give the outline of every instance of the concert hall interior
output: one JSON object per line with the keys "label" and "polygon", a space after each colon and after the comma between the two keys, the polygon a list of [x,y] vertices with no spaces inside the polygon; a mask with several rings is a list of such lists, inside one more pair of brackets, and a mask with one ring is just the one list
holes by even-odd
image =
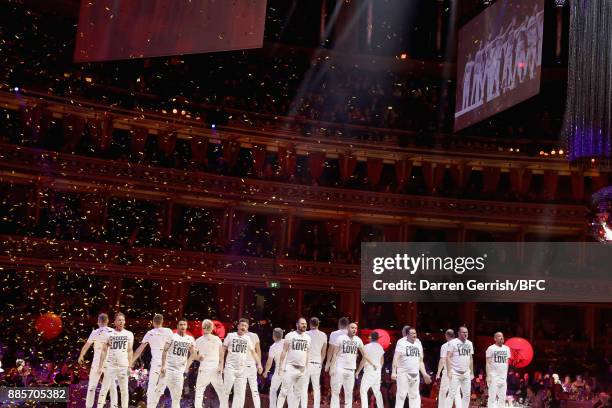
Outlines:
{"label": "concert hall interior", "polygon": [[[371,330],[382,329],[394,344],[407,324],[417,329],[427,372],[434,378],[446,330],[467,327],[475,351],[470,406],[486,406],[486,350],[500,330],[506,338],[523,338],[533,350],[527,365],[509,366],[508,405],[539,407],[534,395],[545,395],[547,406],[574,408],[609,407],[612,388],[612,302],[547,301],[546,296],[530,301],[415,301],[371,302],[362,300],[362,243],[514,243],[518,248],[545,242],[605,246],[612,238],[610,219],[601,217],[612,209],[610,158],[612,154],[612,78],[609,74],[612,52],[579,45],[580,17],[593,24],[596,19],[572,14],[585,0],[301,0],[209,1],[207,25],[220,9],[248,4],[266,5],[259,45],[241,44],[250,29],[235,26],[226,32],[206,32],[228,48],[220,49],[177,34],[176,51],[146,46],[183,23],[151,19],[141,53],[121,54],[140,47],[124,27],[100,33],[100,23],[83,36],[84,8],[97,4],[100,14],[88,18],[118,20],[120,0],[5,0],[0,3],[0,359],[0,386],[70,386],[70,407],[84,407],[90,366],[76,361],[100,314],[123,313],[137,349],[155,313],[163,314],[166,327],[174,328],[183,317],[195,338],[202,334],[202,319],[211,319],[227,333],[234,332],[241,317],[250,319],[249,330],[260,337],[263,366],[277,326],[289,334],[299,317],[320,319],[320,329],[329,335],[344,316],[357,323],[364,345]],[[150,359],[148,352],[135,362],[130,379],[130,406],[146,406],[144,371]],[[395,404],[397,387],[391,377],[393,349],[385,351],[381,387],[385,408]],[[438,385],[420,384],[421,406],[438,406]],[[194,365],[186,376],[183,401],[193,401],[198,371]],[[479,21],[509,3],[521,17]],[[321,374],[321,405],[334,407],[327,374]],[[267,407],[271,379],[258,376],[262,404]],[[612,12],[605,10],[603,35],[612,47]],[[559,395],[552,374],[570,378]],[[204,396],[208,407],[220,406],[211,387]],[[187,0],[150,0],[180,9]],[[572,74],[589,79],[591,90],[576,90],[584,84]],[[172,16],[193,20],[199,17],[178,12]],[[586,123],[604,123],[600,129],[587,129]],[[359,406],[359,386],[355,385],[355,406]],[[254,407],[249,390],[244,405]]]}

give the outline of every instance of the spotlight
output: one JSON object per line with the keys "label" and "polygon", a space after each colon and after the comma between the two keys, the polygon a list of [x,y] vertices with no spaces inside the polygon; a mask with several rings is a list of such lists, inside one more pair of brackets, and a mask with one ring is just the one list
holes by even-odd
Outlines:
{"label": "spotlight", "polygon": [[172,111],[173,114],[177,114],[178,112],[178,111],[175,107]]}
{"label": "spotlight", "polygon": [[16,86],[15,88],[14,86],[14,91],[17,92],[19,92],[20,88]]}
{"label": "spotlight", "polygon": [[212,129],[215,129],[216,128],[216,124],[214,123],[212,123],[211,126]]}
{"label": "spotlight", "polygon": [[406,53],[402,53],[401,55],[400,53],[400,59],[404,60],[407,59],[407,55]]}
{"label": "spotlight", "polygon": [[564,153],[564,150],[560,149],[558,153],[561,155],[565,154]]}

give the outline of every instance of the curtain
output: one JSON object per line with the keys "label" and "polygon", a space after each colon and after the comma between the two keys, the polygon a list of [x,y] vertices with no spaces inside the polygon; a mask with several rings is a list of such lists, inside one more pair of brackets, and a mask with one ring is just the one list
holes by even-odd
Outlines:
{"label": "curtain", "polygon": [[368,179],[371,186],[375,186],[379,184],[382,173],[383,165],[383,160],[380,158],[367,158],[367,167]]}
{"label": "curtain", "polygon": [[318,180],[322,175],[324,170],[325,158],[325,154],[321,152],[311,152],[308,157],[308,161],[309,173],[314,180]]}
{"label": "curtain", "polygon": [[349,155],[341,154],[338,160],[341,179],[343,183],[347,182],[354,173],[357,163],[357,159]]}

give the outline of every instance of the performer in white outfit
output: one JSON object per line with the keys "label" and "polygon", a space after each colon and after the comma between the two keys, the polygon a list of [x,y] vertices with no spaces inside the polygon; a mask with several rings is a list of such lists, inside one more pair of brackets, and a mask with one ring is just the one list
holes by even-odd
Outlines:
{"label": "performer in white outfit", "polygon": [[148,377],[147,394],[147,407],[156,407],[161,396],[155,393],[158,384],[161,371],[162,361],[162,356],[165,345],[173,334],[172,330],[163,326],[163,315],[159,314],[155,314],[152,321],[153,328],[146,333],[140,345],[134,353],[132,365],[139,357],[148,345],[151,350],[151,359]]}
{"label": "performer in white outfit", "polygon": [[486,349],[486,370],[488,389],[488,401],[487,406],[490,408],[501,408],[505,406],[507,386],[507,376],[509,360],[511,356],[511,351],[509,347],[504,344],[504,338],[503,333],[498,332],[493,335],[495,343]]}
{"label": "performer in white outfit", "polygon": [[[223,355],[225,359],[224,378],[224,396],[225,400],[222,406],[227,406],[230,393],[233,389],[234,393],[232,403],[232,408],[243,408],[247,381],[246,368],[247,357],[252,357],[255,361],[258,373],[261,374],[262,370],[261,364],[255,352],[255,348],[248,334],[248,319],[240,319],[237,328],[237,332],[229,333],[224,340],[223,345]],[[227,352],[227,357],[224,356]]]}
{"label": "performer in white outfit", "polygon": [[223,381],[222,376],[223,366],[222,362],[223,356],[223,349],[221,340],[216,335],[212,334],[214,327],[214,323],[207,319],[202,322],[203,335],[196,340],[195,347],[196,357],[200,363],[195,390],[195,398],[194,403],[196,408],[201,408],[203,403],[203,395],[208,385],[211,384],[218,396],[221,408],[226,400],[223,395]]}
{"label": "performer in white outfit", "polygon": [[279,328],[275,328],[273,331],[273,337],[274,343],[270,346],[264,372],[262,377],[267,378],[274,362],[274,373],[272,377],[269,393],[269,407],[276,407],[278,392],[281,386],[280,365],[280,359],[284,343],[282,338],[283,336],[283,330]]}
{"label": "performer in white outfit", "polygon": [[172,408],[180,408],[180,403],[182,395],[185,375],[188,371],[195,356],[195,352],[194,348],[195,342],[194,338],[190,335],[186,334],[188,323],[186,319],[179,319],[177,326],[177,332],[171,336],[165,346],[162,356],[162,362],[159,382],[155,394],[162,395],[166,387],[169,389],[172,402]]}
{"label": "performer in white outfit", "polygon": [[[94,354],[90,368],[85,407],[92,408],[94,404],[95,394],[100,378],[98,368],[103,347],[107,341],[112,329],[108,326],[109,318],[107,314],[103,313],[98,316],[98,328],[92,331],[87,341],[82,348],[78,360],[79,365],[84,365],[84,356],[93,344]],[[117,408],[117,386],[110,386],[110,392],[111,408]]]}
{"label": "performer in white outfit", "polygon": [[[254,408],[261,408],[261,403],[258,388],[258,375],[256,363],[255,359],[249,355],[246,361],[246,368],[247,382],[250,389],[253,402]],[[250,332],[247,328],[247,333],[254,347],[255,352],[257,356],[257,360],[261,362],[261,347],[259,338],[257,334]],[[244,319],[247,323],[247,327],[249,327],[250,323],[248,319]]]}
{"label": "performer in white outfit", "polygon": [[[334,397],[339,398],[339,388],[336,383],[339,381],[333,374],[334,372],[330,371],[331,365],[331,361],[337,349],[335,343],[338,337],[347,333],[347,329],[349,324],[349,319],[346,317],[341,317],[338,321],[338,329],[330,334],[329,339],[326,356],[326,363],[324,368],[325,372],[329,372],[330,378],[330,388],[331,396],[332,400]],[[338,390],[338,394],[334,395],[334,390]]]}
{"label": "performer in white outfit", "polygon": [[289,408],[297,408],[307,381],[306,370],[308,363],[309,349],[311,340],[309,335],[306,334],[307,324],[305,318],[299,318],[296,324],[296,330],[289,333],[285,336],[284,344],[279,363],[281,377],[282,381],[280,393],[277,402],[277,408],[283,408],[286,398]]}
{"label": "performer in white outfit", "polygon": [[310,329],[307,333],[311,339],[308,365],[306,371],[307,378],[301,400],[301,408],[307,408],[308,400],[308,388],[310,382],[312,384],[313,396],[313,408],[320,408],[321,393],[320,392],[320,380],[322,365],[326,353],[327,337],[325,333],[318,329],[320,322],[317,317],[312,317],[309,322]]}
{"label": "performer in white outfit", "polygon": [[448,343],[448,347],[446,367],[447,375],[450,381],[449,390],[446,400],[446,406],[450,407],[460,389],[462,395],[461,408],[468,408],[471,394],[471,381],[474,377],[473,370],[473,357],[474,349],[471,341],[467,340],[468,334],[468,329],[463,326],[459,328],[458,337],[452,340]]}
{"label": "performer in white outfit", "polygon": [[[356,379],[363,368],[364,372],[360,385],[361,407],[364,408],[369,408],[368,391],[371,388],[375,397],[377,408],[383,408],[383,398],[380,390],[381,382],[381,369],[377,369],[369,364],[366,364],[365,359],[362,359],[356,372]],[[373,331],[370,335],[370,343],[364,346],[364,350],[371,360],[379,363],[379,367],[383,367],[384,363],[384,349],[378,342],[379,336],[378,332]]]}
{"label": "performer in white outfit", "polygon": [[421,404],[420,389],[419,391],[420,382],[419,371],[423,377],[426,384],[431,383],[431,378],[426,372],[423,360],[423,350],[421,342],[418,340],[416,329],[409,327],[405,327],[402,333],[407,333],[406,336],[401,338],[397,343],[394,356],[392,370],[392,379],[397,381],[396,408],[403,408],[406,397],[409,396],[409,408],[420,408]]}
{"label": "performer in white outfit", "polygon": [[335,342],[335,351],[330,364],[330,377],[337,379],[332,386],[332,396],[330,404],[330,408],[339,408],[339,398],[340,388],[344,389],[345,408],[352,408],[353,391],[355,380],[355,373],[357,356],[360,352],[362,356],[374,369],[380,369],[379,362],[372,361],[365,352],[363,343],[360,338],[356,336],[357,332],[357,324],[351,323],[348,328],[347,334],[339,335]]}
{"label": "performer in white outfit", "polygon": [[[436,380],[440,380],[440,383],[438,399],[438,408],[445,408],[446,400],[449,388],[449,378],[446,374],[445,368],[446,366],[446,360],[448,352],[448,343],[456,337],[453,329],[447,329],[445,335],[446,343],[443,344],[440,351],[440,357],[436,376]],[[455,407],[458,408],[461,406],[461,396],[458,391],[455,396]]]}
{"label": "performer in white outfit", "polygon": [[[128,408],[129,403],[128,386],[129,367],[131,366],[133,354],[133,346],[134,338],[133,333],[125,329],[125,315],[122,313],[117,313],[114,320],[115,328],[109,335],[107,341],[103,347],[98,369],[100,375],[104,374],[101,390],[98,399],[98,408],[103,408],[106,401],[106,396],[111,386],[118,382],[121,395],[121,408]],[[108,362],[106,360],[108,353]]]}

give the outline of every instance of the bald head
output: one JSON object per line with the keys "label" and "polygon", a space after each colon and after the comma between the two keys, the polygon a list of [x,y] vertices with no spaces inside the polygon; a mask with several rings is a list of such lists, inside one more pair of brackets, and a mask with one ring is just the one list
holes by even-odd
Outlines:
{"label": "bald head", "polygon": [[494,335],[494,340],[496,345],[501,346],[504,344],[504,336],[502,332],[496,332]]}

